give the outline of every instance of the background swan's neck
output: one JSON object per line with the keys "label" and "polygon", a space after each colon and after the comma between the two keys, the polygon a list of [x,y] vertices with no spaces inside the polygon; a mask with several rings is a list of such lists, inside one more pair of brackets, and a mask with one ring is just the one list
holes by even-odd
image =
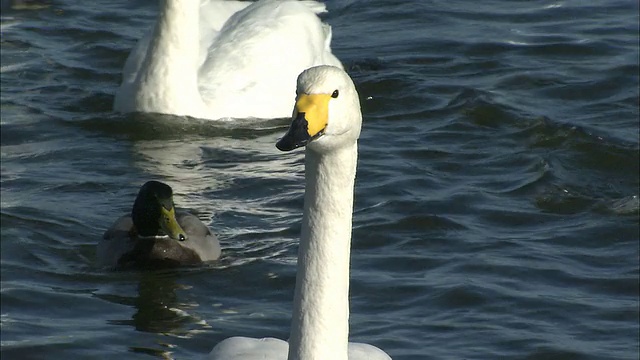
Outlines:
{"label": "background swan's neck", "polygon": [[357,159],[357,143],[351,147],[320,155],[308,148],[305,152],[305,174],[306,182],[301,241],[299,247],[298,265],[289,348],[289,360],[347,359],[349,305],[348,301],[349,281],[349,264],[353,206],[354,185]]}
{"label": "background swan's neck", "polygon": [[137,82],[140,89],[136,93],[137,108],[146,111],[169,113],[177,114],[194,113],[193,105],[196,100],[202,103],[198,88],[199,24],[199,10],[200,2],[192,0],[161,0],[160,5],[160,10],[149,47]]}

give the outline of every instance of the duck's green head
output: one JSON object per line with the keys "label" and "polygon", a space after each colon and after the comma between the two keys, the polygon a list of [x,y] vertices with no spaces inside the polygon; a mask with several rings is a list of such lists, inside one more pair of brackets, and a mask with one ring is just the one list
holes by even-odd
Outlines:
{"label": "duck's green head", "polygon": [[133,206],[132,213],[132,218],[137,234],[141,236],[152,236],[167,235],[173,239],[183,241],[187,239],[186,233],[179,224],[176,218],[172,194],[172,190],[170,186],[161,182],[155,181],[147,181],[140,189]]}

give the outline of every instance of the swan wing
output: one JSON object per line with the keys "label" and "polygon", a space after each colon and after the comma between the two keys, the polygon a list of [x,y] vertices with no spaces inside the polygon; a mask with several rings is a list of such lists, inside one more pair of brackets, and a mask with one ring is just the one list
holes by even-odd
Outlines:
{"label": "swan wing", "polygon": [[[209,360],[270,360],[286,360],[288,356],[288,342],[274,338],[261,338],[261,339],[242,337],[232,337],[224,340],[214,347],[208,356]],[[391,357],[377,347],[368,344],[360,343],[348,343],[348,360],[391,360]]]}
{"label": "swan wing", "polygon": [[199,17],[200,31],[200,60],[199,65],[201,66],[206,59],[208,49],[215,40],[218,34],[228,19],[235,13],[249,6],[252,2],[242,1],[201,0]]}
{"label": "swan wing", "polygon": [[243,337],[232,337],[224,340],[214,347],[207,357],[211,360],[287,360],[288,352],[288,343],[282,340],[273,338],[266,338],[258,339]]}
{"label": "swan wing", "polygon": [[208,107],[216,112],[232,114],[236,117],[259,117],[268,118],[288,116],[291,111],[291,102],[295,95],[295,85],[298,74],[307,68],[322,64],[330,64],[342,67],[341,63],[331,52],[330,46],[331,32],[330,27],[322,23],[317,14],[325,11],[325,5],[312,1],[287,1],[263,0],[233,14],[224,25],[208,50],[206,59],[199,70],[199,89],[203,99]]}
{"label": "swan wing", "polygon": [[351,343],[351,341],[348,345],[348,360],[391,360],[390,356],[380,349],[372,345],[363,343]]}

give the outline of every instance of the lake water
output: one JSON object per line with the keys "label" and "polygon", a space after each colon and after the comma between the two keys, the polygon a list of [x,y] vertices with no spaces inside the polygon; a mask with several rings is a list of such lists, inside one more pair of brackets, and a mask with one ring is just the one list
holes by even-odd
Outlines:
{"label": "lake water", "polygon": [[[638,1],[580,1],[338,0],[326,2],[334,35],[333,48],[355,81],[361,97],[364,117],[356,190],[352,257],[350,339],[380,346],[395,359],[639,359],[639,98]],[[227,124],[157,115],[116,115],[110,109],[127,53],[156,16],[157,1],[42,1],[43,6],[15,10],[3,8],[1,26],[1,169],[2,359],[198,358],[223,339],[235,335],[288,338],[303,195],[303,152],[281,153],[273,146],[289,125],[285,119]],[[221,238],[225,258],[208,266],[156,272],[109,272],[96,267],[95,245],[116,217],[128,211],[140,185],[148,179],[159,179],[175,187],[177,205],[200,216]]]}

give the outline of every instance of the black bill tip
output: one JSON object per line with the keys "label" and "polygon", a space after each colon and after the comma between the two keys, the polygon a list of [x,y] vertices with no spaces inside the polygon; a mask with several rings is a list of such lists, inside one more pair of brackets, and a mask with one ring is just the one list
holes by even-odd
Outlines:
{"label": "black bill tip", "polygon": [[282,151],[290,151],[303,146],[304,146],[312,139],[308,132],[308,123],[305,117],[305,113],[301,112],[294,118],[289,129],[285,135],[275,144],[277,148]]}

